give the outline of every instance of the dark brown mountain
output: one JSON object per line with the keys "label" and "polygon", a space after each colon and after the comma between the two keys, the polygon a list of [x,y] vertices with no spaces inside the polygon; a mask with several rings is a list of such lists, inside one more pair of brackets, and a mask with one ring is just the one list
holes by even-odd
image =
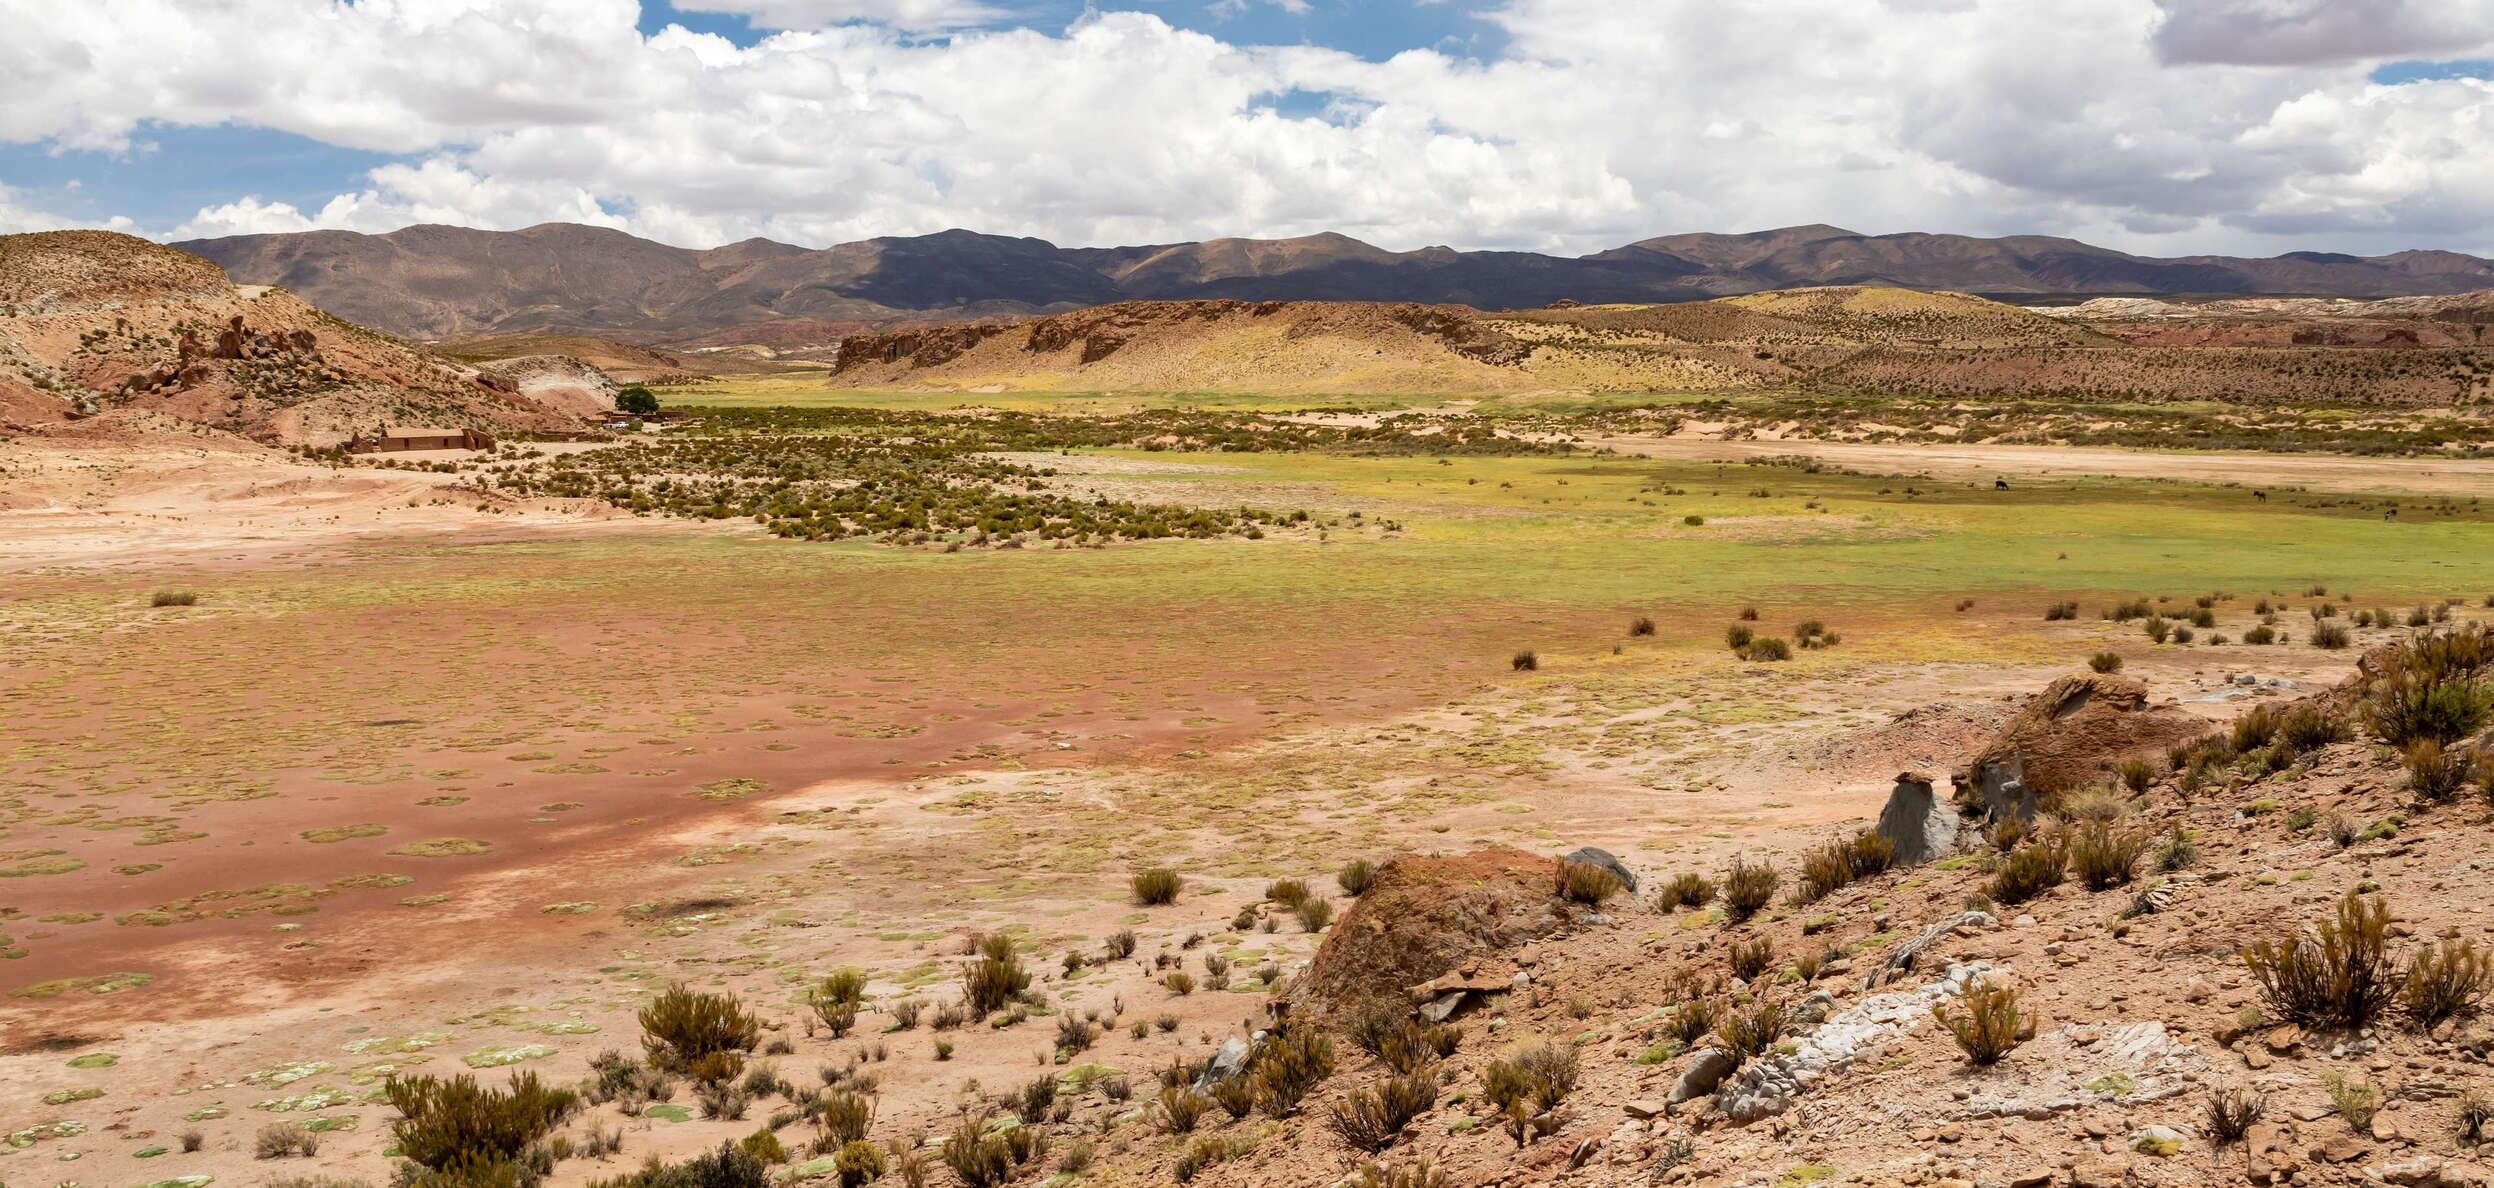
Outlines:
{"label": "dark brown mountain", "polygon": [[1821,224],[1738,235],[1692,234],[1659,237],[1579,258],[1433,247],[1396,253],[1338,234],[1110,248],[1061,248],[1041,240],[954,231],[809,249],[757,239],[705,251],[669,247],[611,230],[551,223],[511,233],[425,225],[377,236],[332,231],[200,240],[176,245],[221,264],[240,282],[279,284],[348,319],[427,339],[530,332],[586,333],[645,342],[716,341],[738,329],[784,322],[831,325],[1051,312],[1133,299],[1358,300],[1527,308],[1567,299],[1588,303],[1670,302],[1812,285],[1869,285],[1964,291],[2005,299],[2194,295],[2297,295],[2367,297],[2447,294],[2494,287],[2494,261],[2449,252],[2412,251],[2371,258],[2305,251],[2272,258],[2137,256],[2058,237],[1868,236]]}

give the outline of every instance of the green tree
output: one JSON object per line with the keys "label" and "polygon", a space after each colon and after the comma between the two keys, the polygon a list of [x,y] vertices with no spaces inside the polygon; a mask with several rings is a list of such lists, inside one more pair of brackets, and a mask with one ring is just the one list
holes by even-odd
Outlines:
{"label": "green tree", "polygon": [[653,392],[645,386],[633,385],[622,388],[617,392],[616,406],[619,411],[636,415],[643,415],[657,412],[660,407],[659,401]]}

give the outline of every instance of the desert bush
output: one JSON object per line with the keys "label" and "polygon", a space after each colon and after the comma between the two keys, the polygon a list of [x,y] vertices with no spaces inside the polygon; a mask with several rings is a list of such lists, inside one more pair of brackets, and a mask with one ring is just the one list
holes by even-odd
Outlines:
{"label": "desert bush", "polygon": [[2202,629],[2208,629],[2216,626],[2216,617],[2210,608],[2202,608],[2193,612],[2189,617],[2189,621],[2192,626]]}
{"label": "desert bush", "polygon": [[2293,753],[2300,756],[2334,743],[2345,741],[2351,733],[2346,720],[2317,705],[2308,703],[2298,705],[2277,716],[2274,739]]}
{"label": "desert bush", "polygon": [[2494,707],[2494,689],[2482,682],[2462,676],[2435,675],[2410,659],[2369,682],[2359,711],[2367,728],[2389,745],[2403,747],[2417,740],[2429,740],[2445,746],[2472,736],[2486,725],[2489,709]]}
{"label": "desert bush", "polygon": [[285,1121],[269,1123],[261,1127],[255,1138],[254,1158],[265,1160],[292,1156],[309,1157],[316,1155],[320,1145],[320,1135],[298,1122]]}
{"label": "desert bush", "polygon": [[2143,626],[2144,633],[2155,643],[2162,644],[2166,642],[2173,629],[2163,617],[2151,616],[2145,622]]}
{"label": "desert bush", "polygon": [[1439,1085],[1435,1071],[1423,1068],[1402,1076],[1389,1078],[1369,1089],[1353,1091],[1332,1109],[1329,1119],[1332,1129],[1354,1147],[1373,1154],[1386,1148],[1413,1119],[1435,1106]]}
{"label": "desert bush", "polygon": [[1171,904],[1177,899],[1184,881],[1176,871],[1165,868],[1151,868],[1135,874],[1131,881],[1131,894],[1135,903],[1145,906],[1157,906]]}
{"label": "desert bush", "polygon": [[1743,922],[1753,917],[1771,902],[1781,878],[1771,865],[1750,863],[1737,855],[1725,879],[1722,892],[1728,918],[1735,922]]}
{"label": "desert bush", "polygon": [[1374,881],[1376,870],[1375,864],[1367,859],[1354,859],[1342,867],[1336,877],[1337,884],[1345,894],[1355,898],[1363,894]]}
{"label": "desert bush", "polygon": [[1693,908],[1703,907],[1715,897],[1716,889],[1712,881],[1696,873],[1681,873],[1673,877],[1664,887],[1659,901],[1667,908],[1681,906]]}
{"label": "desert bush", "polygon": [[1523,1139],[1522,1127],[1530,1120],[1547,1114],[1558,1106],[1575,1087],[1581,1075],[1581,1060],[1575,1048],[1542,1040],[1520,1048],[1505,1059],[1494,1061],[1483,1069],[1483,1099],[1516,1128],[1519,1146]]}
{"label": "desert bush", "polygon": [[1296,879],[1281,879],[1269,884],[1264,894],[1266,900],[1294,909],[1309,898],[1311,891],[1304,881]]}
{"label": "desert bush", "polygon": [[1761,936],[1745,942],[1736,942],[1729,949],[1728,957],[1730,968],[1734,976],[1744,982],[1756,980],[1772,966],[1775,954],[1772,941],[1768,937]]}
{"label": "desert bush", "polygon": [[825,976],[816,984],[810,996],[812,1003],[837,1002],[859,1005],[865,1001],[868,976],[860,969],[845,967]]}
{"label": "desert bush", "polygon": [[1970,1062],[1979,1066],[1994,1064],[2021,1043],[2025,1034],[2030,1032],[2029,1020],[2019,1011],[2017,991],[2012,987],[1979,982],[1967,988],[1964,1014],[1951,1016],[1936,1005],[1933,1009],[1934,1018],[1947,1027]]}
{"label": "desert bush", "polygon": [[1432,1164],[1426,1160],[1390,1169],[1379,1163],[1370,1163],[1362,1167],[1343,1188],[1450,1188],[1450,1181]]}
{"label": "desert bush", "polygon": [[1598,907],[1623,889],[1621,881],[1615,873],[1605,867],[1569,859],[1561,859],[1556,866],[1556,894],[1564,900],[1582,905]]}
{"label": "desert bush", "polygon": [[1785,1004],[1760,998],[1745,1009],[1737,1008],[1727,1009],[1718,1015],[1714,1030],[1724,1047],[1745,1061],[1771,1049],[1782,1036],[1790,1019]]}
{"label": "desert bush", "polygon": [[1784,639],[1777,637],[1762,637],[1753,640],[1738,651],[1740,659],[1756,662],[1772,662],[1789,661],[1792,653],[1791,645]]}
{"label": "desert bush", "polygon": [[150,605],[155,608],[176,607],[187,607],[195,605],[198,599],[197,593],[190,591],[160,590],[151,595]]}
{"label": "desert bush", "polygon": [[2067,845],[2069,866],[2090,891],[2102,891],[2131,881],[2148,842],[2146,834],[2104,821],[2088,821],[2075,828],[2070,834]]}
{"label": "desert bush", "polygon": [[1850,883],[1854,876],[1848,843],[1832,840],[1805,852],[1798,866],[1794,902],[1798,904],[1814,903]]}
{"label": "desert bush", "polygon": [[1536,671],[1540,665],[1537,652],[1530,650],[1520,650],[1511,655],[1511,670],[1521,672]]}
{"label": "desert bush", "polygon": [[1019,997],[1028,989],[1032,976],[1022,965],[1008,936],[991,934],[980,939],[977,955],[964,968],[962,977],[965,1003],[973,1017],[982,1017],[1004,1007]]}
{"label": "desert bush", "polygon": [[1248,1074],[1252,1082],[1257,1108],[1272,1118],[1285,1118],[1308,1092],[1333,1072],[1335,1065],[1331,1039],[1312,1028],[1302,1027],[1293,1029],[1270,1041],[1253,1062]]}
{"label": "desert bush", "polygon": [[1693,1045],[1713,1030],[1722,1011],[1720,1003],[1708,997],[1691,997],[1678,1005],[1671,1013],[1663,1027],[1664,1033],[1685,1046]]}
{"label": "desert bush", "polygon": [[1069,1013],[1059,1017],[1056,1046],[1061,1053],[1078,1054],[1087,1050],[1097,1041],[1098,1031],[1092,1024]]}
{"label": "desert bush", "polygon": [[2279,940],[2263,939],[2242,950],[2241,956],[2279,1018],[2311,1026],[2353,1030],[2373,1021],[2399,992],[2404,978],[2387,952],[2388,909],[2378,895],[2369,901],[2351,889],[2339,903],[2333,918],[2320,922],[2315,936]]}
{"label": "desert bush", "polygon": [[2172,628],[2170,634],[2170,642],[2176,645],[2188,645],[2194,641],[2195,635],[2192,628],[2178,625]]}
{"label": "desert bush", "polygon": [[2265,625],[2257,625],[2245,630],[2242,639],[2246,645],[2263,646],[2277,642],[2278,634],[2272,627]]}
{"label": "desert bush", "polygon": [[2186,834],[2178,831],[2169,835],[2158,849],[2157,867],[2161,872],[2170,873],[2182,871],[2197,864],[2200,856],[2196,843]]}
{"label": "desert bush", "polygon": [[2418,1029],[2430,1030],[2446,1020],[2477,1014],[2494,979],[2494,963],[2480,955],[2471,941],[2446,939],[2436,948],[2422,949],[2415,958],[2403,987],[2402,1002]]}
{"label": "desert bush", "polygon": [[1640,637],[1656,635],[1656,624],[1652,618],[1641,616],[1632,621],[1629,630],[1629,635]]}
{"label": "desert bush", "polygon": [[2076,619],[2078,612],[2078,605],[2074,602],[2063,601],[2050,604],[2046,609],[2042,617],[2047,621],[2063,621]]}
{"label": "desert bush", "polygon": [[[736,1143],[724,1142],[715,1150],[700,1154],[680,1163],[666,1164],[653,1155],[639,1171],[623,1176],[591,1183],[591,1188],[765,1188],[769,1183],[768,1167],[762,1160]],[[436,1181],[422,1179],[406,1184],[402,1188],[504,1188],[503,1182],[485,1178],[451,1177]]]}
{"label": "desert bush", "polygon": [[1172,1177],[1180,1183],[1188,1183],[1204,1169],[1242,1157],[1253,1150],[1256,1140],[1249,1135],[1229,1136],[1207,1135],[1193,1140],[1172,1168]]}
{"label": "desert bush", "polygon": [[2117,769],[2117,774],[2124,787],[2134,794],[2144,793],[2152,783],[2157,773],[2153,765],[2144,760],[2134,758],[2122,762]]}
{"label": "desert bush", "polygon": [[1168,973],[1163,980],[1164,987],[1176,995],[1183,996],[1191,994],[1196,988],[1196,979],[1185,970],[1175,970]]}
{"label": "desert bush", "polygon": [[990,1134],[979,1117],[965,1116],[950,1136],[939,1145],[938,1156],[966,1188],[999,1188],[1014,1178],[1021,1167],[1045,1154],[1046,1140],[1041,1128],[1029,1126],[1014,1127]]}
{"label": "desert bush", "polygon": [[572,1090],[545,1086],[532,1071],[515,1076],[504,1090],[481,1087],[473,1077],[393,1076],[384,1084],[383,1094],[402,1116],[392,1124],[392,1136],[401,1158],[435,1173],[507,1167],[515,1172],[550,1163],[539,1144],[580,1107],[580,1096]]}
{"label": "desert bush", "polygon": [[1755,638],[1755,630],[1745,625],[1735,624],[1727,627],[1725,635],[1727,647],[1737,653],[1748,647]]}
{"label": "desert bush", "polygon": [[2264,1094],[2238,1087],[2211,1091],[2206,1113],[2208,1133],[2220,1144],[2240,1141],[2266,1113],[2267,1104]]}
{"label": "desert bush", "polygon": [[1109,959],[1121,960],[1132,956],[1136,949],[1138,938],[1132,929],[1122,929],[1118,932],[1112,934],[1104,941],[1104,951]]}
{"label": "desert bush", "polygon": [[1243,1119],[1255,1111],[1256,1090],[1252,1081],[1245,1077],[1233,1077],[1213,1083],[1210,1089],[1209,1094],[1213,1102],[1217,1104],[1234,1120]]}
{"label": "desert bush", "polygon": [[2011,851],[1986,885],[1986,894],[1999,903],[2013,905],[2024,903],[2061,883],[2066,876],[2068,856],[2066,848],[2058,837],[2049,837],[2030,842]]}
{"label": "desert bush", "polygon": [[1740,620],[1750,622],[1758,621],[1760,617],[1760,609],[1755,606],[1746,606],[1739,611],[1737,616]]}
{"label": "desert bush", "polygon": [[1381,1061],[1398,1073],[1409,1075],[1451,1055],[1460,1042],[1461,1029],[1407,1018],[1404,1026],[1386,1035],[1375,1053]]}
{"label": "desert bush", "polygon": [[2125,661],[2121,654],[2107,650],[2094,653],[2088,660],[2088,665],[2091,670],[2100,674],[2118,673],[2124,667]]}
{"label": "desert bush", "polygon": [[1813,983],[1818,977],[1829,955],[1826,950],[1805,950],[1794,957],[1792,968],[1796,977],[1804,984]]}
{"label": "desert bush", "polygon": [[1322,931],[1331,921],[1335,910],[1331,901],[1320,898],[1312,897],[1297,907],[1294,913],[1305,932],[1312,933]]}
{"label": "desert bush", "polygon": [[875,1101],[864,1093],[844,1091],[833,1091],[823,1095],[817,1102],[816,1119],[824,1134],[834,1146],[861,1141],[869,1134],[875,1112]]}
{"label": "desert bush", "polygon": [[2458,1106],[2457,1115],[2458,1138],[2472,1145],[2484,1142],[2490,1122],[2494,1124],[2494,1101],[2472,1091],[2463,1093]]}
{"label": "desert bush", "polygon": [[204,1133],[195,1128],[184,1130],[179,1137],[180,1150],[186,1153],[195,1153],[202,1149],[205,1137]]}
{"label": "desert bush", "polygon": [[2342,1072],[2332,1071],[2324,1075],[2324,1088],[2333,1112],[2340,1116],[2358,1134],[2368,1133],[2378,1110],[2378,1096],[2372,1085],[2361,1079],[2350,1079]]}
{"label": "desert bush", "polygon": [[2430,738],[2418,738],[2406,745],[2402,752],[2402,761],[2409,777],[2410,788],[2421,800],[2431,803],[2443,803],[2453,798],[2468,779],[2472,769],[2474,756],[2471,750],[2455,746],[2447,748]]}
{"label": "desert bush", "polygon": [[2313,647],[2330,650],[2345,649],[2351,642],[2351,632],[2343,625],[2331,622],[2317,622],[2310,633],[2309,640]]}
{"label": "desert bush", "polygon": [[678,983],[659,995],[638,1013],[645,1050],[651,1067],[706,1083],[716,1083],[734,1077],[742,1068],[744,1054],[752,1051],[760,1039],[760,1023],[734,996],[696,991]]}
{"label": "desert bush", "polygon": [[858,1188],[882,1178],[888,1170],[888,1162],[882,1149],[869,1142],[857,1141],[844,1144],[833,1155],[833,1169],[841,1188]]}

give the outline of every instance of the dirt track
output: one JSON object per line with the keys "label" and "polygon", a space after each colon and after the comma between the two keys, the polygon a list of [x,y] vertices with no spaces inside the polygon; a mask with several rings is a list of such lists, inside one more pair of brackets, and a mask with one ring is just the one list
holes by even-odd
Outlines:
{"label": "dirt track", "polygon": [[2164,453],[2104,448],[1970,444],[1964,445],[1859,443],[1804,440],[1714,440],[1690,437],[1623,436],[1586,439],[1585,444],[1632,455],[1683,460],[1729,460],[1801,454],[1857,470],[1906,472],[1950,478],[2000,478],[2010,480],[2104,476],[2234,484],[2357,493],[2403,493],[2470,496],[2494,494],[2494,460],[2452,459],[2389,459],[2342,456],[2232,453]]}

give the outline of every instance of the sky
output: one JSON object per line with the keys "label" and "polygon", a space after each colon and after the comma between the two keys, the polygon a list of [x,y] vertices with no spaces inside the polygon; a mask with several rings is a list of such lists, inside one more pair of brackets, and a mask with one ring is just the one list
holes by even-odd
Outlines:
{"label": "sky", "polygon": [[808,246],[961,227],[1082,247],[1339,231],[1383,246],[1592,252],[1657,235],[1828,223],[1859,231],[2066,236],[2153,255],[2446,249],[2494,255],[2494,0],[639,0],[0,0],[0,233],[90,225],[166,239],[333,228],[378,233],[421,222],[513,229],[550,221],[592,223],[694,248],[760,236]]}

